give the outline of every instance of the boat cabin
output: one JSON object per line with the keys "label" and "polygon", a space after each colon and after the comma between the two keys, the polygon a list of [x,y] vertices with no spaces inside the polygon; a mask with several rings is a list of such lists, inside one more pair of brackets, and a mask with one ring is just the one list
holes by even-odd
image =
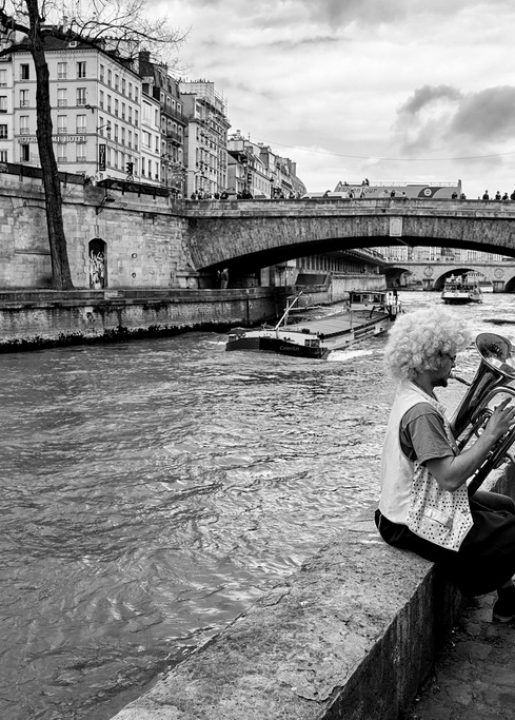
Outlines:
{"label": "boat cabin", "polygon": [[396,290],[370,291],[355,290],[349,292],[349,308],[352,310],[365,310],[379,312],[388,312],[389,315],[394,316],[398,314],[401,308],[397,292]]}

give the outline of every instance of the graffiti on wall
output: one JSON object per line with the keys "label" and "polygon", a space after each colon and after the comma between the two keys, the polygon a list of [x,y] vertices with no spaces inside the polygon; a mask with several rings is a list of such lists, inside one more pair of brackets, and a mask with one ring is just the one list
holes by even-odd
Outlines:
{"label": "graffiti on wall", "polygon": [[94,289],[102,289],[105,285],[105,257],[103,251],[99,250],[91,249],[89,257],[90,271],[90,286]]}

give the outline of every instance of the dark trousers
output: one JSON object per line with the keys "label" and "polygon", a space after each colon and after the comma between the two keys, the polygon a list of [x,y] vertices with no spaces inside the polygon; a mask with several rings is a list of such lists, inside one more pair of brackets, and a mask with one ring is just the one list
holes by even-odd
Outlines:
{"label": "dark trousers", "polygon": [[438,564],[446,575],[467,595],[481,595],[492,591],[504,585],[515,573],[515,503],[505,495],[479,490],[470,499],[470,507],[474,524],[457,552],[444,548],[414,534],[407,526],[391,522],[377,510],[375,514],[375,521],[382,538],[389,544],[400,549],[412,551],[424,558]]}

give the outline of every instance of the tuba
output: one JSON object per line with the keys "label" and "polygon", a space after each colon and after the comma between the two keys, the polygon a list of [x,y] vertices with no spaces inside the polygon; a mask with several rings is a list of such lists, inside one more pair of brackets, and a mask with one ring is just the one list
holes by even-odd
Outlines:
{"label": "tuba", "polygon": [[[460,450],[464,448],[474,434],[479,435],[494,411],[489,405],[500,395],[515,397],[515,388],[512,384],[515,379],[515,359],[512,355],[512,345],[508,339],[493,333],[479,333],[476,338],[476,346],[481,358],[481,362],[471,383],[455,375],[450,375],[455,379],[468,385],[469,388],[457,408],[451,422]],[[507,459],[513,460],[508,451],[515,439],[515,425],[505,435],[500,438],[476,472],[468,486],[469,494],[473,495],[492,469],[496,468]]]}

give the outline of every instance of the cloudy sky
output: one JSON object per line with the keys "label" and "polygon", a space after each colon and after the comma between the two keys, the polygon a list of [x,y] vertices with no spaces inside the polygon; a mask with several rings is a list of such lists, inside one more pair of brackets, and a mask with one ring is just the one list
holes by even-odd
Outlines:
{"label": "cloudy sky", "polygon": [[182,78],[210,80],[225,99],[232,132],[239,130],[254,141],[269,144],[277,153],[297,161],[297,173],[311,191],[333,190],[339,180],[382,182],[394,181],[455,182],[460,178],[467,197],[476,197],[486,189],[512,192],[515,187],[515,46],[512,38],[515,26],[515,3],[508,0],[272,0],[147,0],[147,7],[157,15],[167,15],[173,26],[188,34],[179,51]]}

